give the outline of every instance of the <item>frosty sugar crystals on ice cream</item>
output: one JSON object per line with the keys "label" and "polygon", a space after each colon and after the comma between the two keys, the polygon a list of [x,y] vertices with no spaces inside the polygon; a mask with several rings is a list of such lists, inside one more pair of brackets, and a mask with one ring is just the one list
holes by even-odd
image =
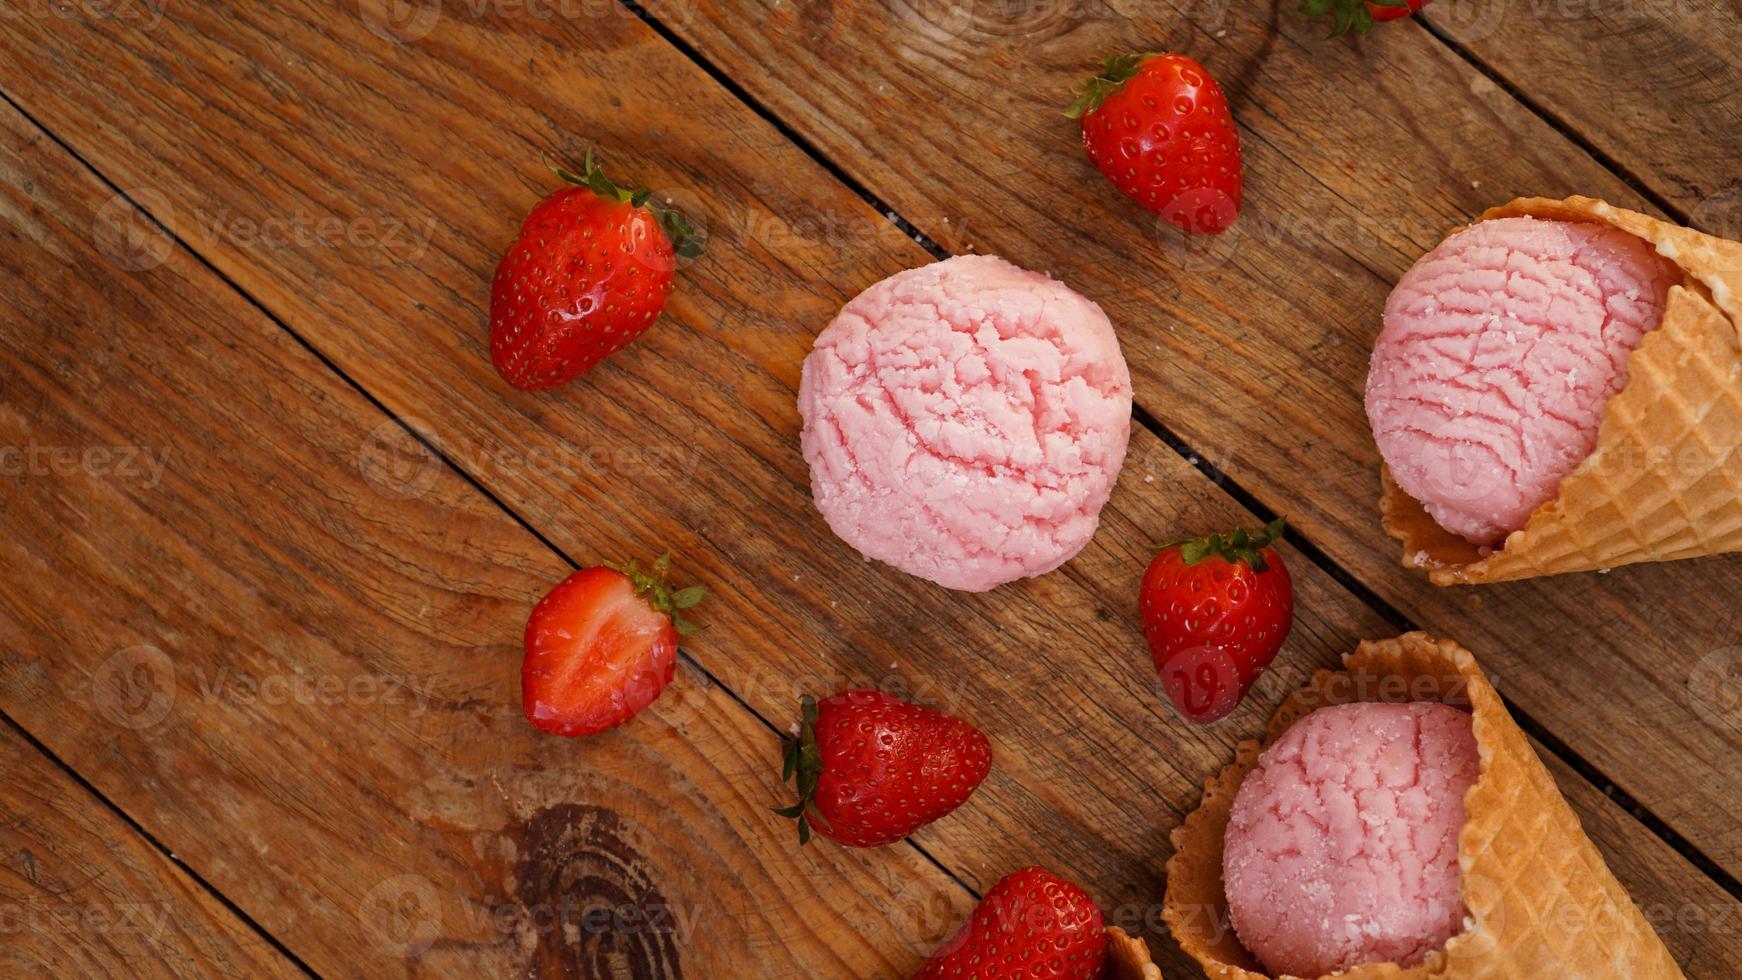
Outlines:
{"label": "frosty sugar crystals on ice cream", "polygon": [[1230,915],[1241,942],[1274,973],[1313,977],[1372,962],[1413,966],[1461,931],[1467,912],[1460,896],[1458,837],[1465,820],[1463,796],[1478,774],[1478,754],[1469,714],[1441,703],[1354,703],[1320,709],[1298,722],[1261,757],[1259,768],[1241,784],[1227,829],[1223,864]]}
{"label": "frosty sugar crystals on ice cream", "polygon": [[1481,222],[1450,236],[1407,272],[1388,299],[1367,385],[1367,408],[1378,446],[1399,488],[1419,501],[1439,525],[1477,545],[1496,546],[1554,496],[1562,479],[1592,452],[1605,405],[1627,382],[1627,358],[1662,317],[1668,288],[1682,278],[1678,270],[1640,238],[1607,226],[1516,217]]}
{"label": "frosty sugar crystals on ice cream", "polygon": [[1473,585],[1742,551],[1742,285],[1742,245],[1589,198],[1522,198],[1485,212],[1477,224],[1448,238],[1406,275],[1391,298],[1369,376],[1368,409],[1382,457],[1380,515],[1387,531],[1400,542],[1402,565],[1425,569],[1436,586]]}
{"label": "frosty sugar crystals on ice cream", "polygon": [[1132,400],[1130,376],[1110,322],[1098,306],[1057,281],[990,256],[962,256],[892,275],[853,298],[821,333],[804,365],[798,405],[805,424],[801,439],[818,508],[837,535],[864,555],[952,589],[979,591],[1055,569],[1076,554],[1092,536],[1122,464],[1128,443]]}

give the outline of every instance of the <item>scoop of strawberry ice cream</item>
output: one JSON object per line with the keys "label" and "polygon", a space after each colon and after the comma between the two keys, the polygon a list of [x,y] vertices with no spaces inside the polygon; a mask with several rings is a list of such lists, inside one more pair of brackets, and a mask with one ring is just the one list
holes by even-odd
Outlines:
{"label": "scoop of strawberry ice cream", "polygon": [[1091,537],[1123,461],[1129,437],[1132,383],[1111,324],[1097,305],[1052,279],[990,256],[962,256],[892,275],[853,298],[821,333],[804,365],[798,403],[805,424],[801,439],[818,508],[836,534],[865,555],[951,588],[978,591],[1054,569],[1077,553]]}
{"label": "scoop of strawberry ice cream", "polygon": [[1274,973],[1314,978],[1365,963],[1388,962],[1412,966],[1462,931],[1466,911],[1461,898],[1457,840],[1465,819],[1463,797],[1478,775],[1478,756],[1470,715],[1439,703],[1355,703],[1321,709],[1298,721],[1260,757],[1259,766],[1240,784],[1226,832],[1223,869],[1230,914],[1239,941]]}
{"label": "scoop of strawberry ice cream", "polygon": [[1604,407],[1627,383],[1627,357],[1661,320],[1669,286],[1681,279],[1676,267],[1635,236],[1607,226],[1516,217],[1480,222],[1447,238],[1410,268],[1389,297],[1367,384],[1366,406],[1378,446],[1396,482],[1444,528],[1478,545],[1495,545],[1525,525],[1535,508],[1555,498],[1561,480],[1593,452]]}

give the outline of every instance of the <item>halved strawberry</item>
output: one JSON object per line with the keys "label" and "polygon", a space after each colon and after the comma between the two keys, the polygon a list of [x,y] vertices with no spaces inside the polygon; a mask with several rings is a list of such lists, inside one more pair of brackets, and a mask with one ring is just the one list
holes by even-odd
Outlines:
{"label": "halved strawberry", "polygon": [[524,634],[523,707],[532,725],[546,732],[567,736],[591,735],[624,723],[656,699],[673,678],[679,635],[697,628],[678,612],[695,606],[704,595],[701,586],[672,590],[666,582],[670,555],[658,559],[649,573],[633,562],[580,569],[553,588],[533,609]]}

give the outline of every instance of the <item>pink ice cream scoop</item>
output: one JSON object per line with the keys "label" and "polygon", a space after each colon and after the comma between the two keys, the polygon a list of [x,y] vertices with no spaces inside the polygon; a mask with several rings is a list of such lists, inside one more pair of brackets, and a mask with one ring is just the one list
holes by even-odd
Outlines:
{"label": "pink ice cream scoop", "polygon": [[1534,509],[1556,498],[1561,480],[1593,452],[1605,405],[1627,382],[1627,357],[1661,320],[1668,287],[1682,278],[1674,265],[1639,238],[1606,226],[1515,217],[1479,222],[1449,237],[1411,267],[1389,296],[1367,383],[1366,406],[1378,447],[1399,488],[1416,499],[1441,526],[1477,545],[1494,546],[1525,525]]}
{"label": "pink ice cream scoop", "polygon": [[1132,383],[1111,324],[1098,306],[1055,280],[990,256],[962,256],[892,275],[851,300],[819,335],[803,369],[798,403],[804,426],[801,439],[818,508],[837,535],[865,555],[950,588],[979,591],[1054,569],[1077,553],[1092,536],[1123,461],[1129,437]]}
{"label": "pink ice cream scoop", "polygon": [[1296,723],[1264,753],[1237,793],[1225,837],[1223,873],[1230,914],[1238,938],[1272,973],[1314,978],[1365,963],[1416,964],[1463,930],[1466,910],[1461,898],[1458,838],[1465,819],[1463,796],[1478,776],[1478,755],[1470,715],[1440,703],[1355,703],[1319,709]]}

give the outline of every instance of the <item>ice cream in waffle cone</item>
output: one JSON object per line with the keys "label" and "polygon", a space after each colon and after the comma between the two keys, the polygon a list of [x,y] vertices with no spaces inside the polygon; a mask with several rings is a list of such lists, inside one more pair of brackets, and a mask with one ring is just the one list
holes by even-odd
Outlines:
{"label": "ice cream in waffle cone", "polygon": [[1470,711],[1479,759],[1478,777],[1464,796],[1465,820],[1458,838],[1459,889],[1467,912],[1463,931],[1417,964],[1367,963],[1335,975],[1350,980],[1427,978],[1676,978],[1683,976],[1665,946],[1610,872],[1532,748],[1469,653],[1457,645],[1414,632],[1393,640],[1363,643],[1339,672],[1319,671],[1308,686],[1290,697],[1274,714],[1265,743],[1242,742],[1233,763],[1207,782],[1201,804],[1173,834],[1163,915],[1175,938],[1214,980],[1264,980],[1270,976],[1231,929],[1223,880],[1224,838],[1240,783],[1258,766],[1260,752],[1297,721],[1321,707],[1358,701],[1437,701]]}
{"label": "ice cream in waffle cone", "polygon": [[1533,509],[1525,525],[1506,536],[1498,548],[1481,547],[1445,529],[1384,470],[1381,508],[1385,528],[1403,544],[1403,564],[1426,569],[1436,585],[1476,584],[1742,551],[1742,245],[1581,196],[1563,200],[1521,199],[1483,214],[1482,220],[1522,217],[1606,225],[1642,239],[1679,269],[1683,280],[1669,289],[1660,326],[1648,333],[1627,361],[1628,381],[1603,409],[1595,450],[1561,481],[1555,498]]}

